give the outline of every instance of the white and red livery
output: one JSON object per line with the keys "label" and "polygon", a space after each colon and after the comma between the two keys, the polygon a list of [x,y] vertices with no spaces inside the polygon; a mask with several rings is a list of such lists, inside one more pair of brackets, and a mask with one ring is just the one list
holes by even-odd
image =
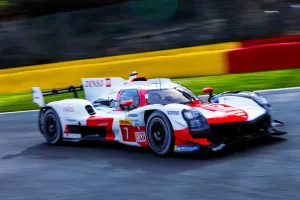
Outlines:
{"label": "white and red livery", "polygon": [[[60,144],[64,141],[76,142],[84,140],[114,141],[128,145],[151,148],[155,154],[163,156],[173,152],[190,152],[217,151],[232,143],[243,141],[268,135],[281,135],[286,133],[275,130],[267,99],[254,92],[227,92],[212,96],[212,88],[204,88],[202,92],[209,93],[208,103],[202,100],[191,91],[183,86],[173,82],[169,79],[165,78],[148,79],[144,77],[138,77],[136,71],[126,80],[118,77],[90,78],[83,78],[81,87],[77,88],[73,87],[45,92],[41,91],[39,87],[32,87],[33,101],[40,106],[39,121],[40,130],[49,144]],[[78,90],[84,90],[85,99],[74,98],[62,100],[44,104],[44,96],[64,93],[72,91],[76,98]]]}

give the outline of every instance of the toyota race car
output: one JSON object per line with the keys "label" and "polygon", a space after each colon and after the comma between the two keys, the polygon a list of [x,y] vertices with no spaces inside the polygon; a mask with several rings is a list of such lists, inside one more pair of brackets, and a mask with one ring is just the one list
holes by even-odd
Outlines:
{"label": "toyota race car", "polygon": [[[150,148],[157,155],[164,156],[174,152],[200,152],[219,151],[231,144],[270,135],[282,135],[287,133],[276,130],[275,126],[284,124],[273,119],[268,101],[256,92],[247,91],[229,92],[213,95],[213,88],[204,88],[203,92],[209,94],[207,102],[202,100],[187,88],[166,78],[147,79],[146,77],[141,77],[136,73],[132,73],[127,81],[120,77],[102,78],[82,78],[82,85],[78,87],[71,87],[63,89],[56,89],[44,92],[38,87],[32,87],[33,102],[37,103],[40,108],[38,124],[41,132],[49,144],[57,145],[66,141],[77,142],[84,140],[114,141],[127,145]],[[44,96],[73,92],[75,98],[61,100],[45,104]],[[78,99],[77,91],[84,91],[85,99]]]}

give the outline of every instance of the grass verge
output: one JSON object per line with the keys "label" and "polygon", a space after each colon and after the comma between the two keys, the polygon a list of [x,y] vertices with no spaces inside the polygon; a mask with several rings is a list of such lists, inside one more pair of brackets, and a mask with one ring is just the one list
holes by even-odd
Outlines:
{"label": "grass verge", "polygon": [[[262,72],[251,73],[243,74],[236,74],[216,76],[200,77],[195,78],[173,79],[173,81],[177,82],[185,86],[191,90],[198,95],[202,95],[202,87],[211,87],[215,88],[214,93],[224,92],[230,90],[255,90],[270,89],[291,87],[295,87],[300,86],[300,69],[293,69],[291,70],[285,70]],[[0,112],[20,111],[27,110],[31,110],[38,109],[38,106],[32,102],[32,97],[30,92],[24,92],[20,93],[8,93],[0,94]],[[46,103],[53,101],[72,97],[72,94],[60,94],[62,95],[50,96],[45,98]],[[83,91],[79,93],[79,98],[84,98]]]}

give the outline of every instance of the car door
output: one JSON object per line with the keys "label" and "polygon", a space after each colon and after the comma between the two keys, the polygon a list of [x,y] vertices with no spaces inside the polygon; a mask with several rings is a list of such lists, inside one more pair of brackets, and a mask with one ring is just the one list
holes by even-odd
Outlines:
{"label": "car door", "polygon": [[140,121],[142,118],[136,111],[136,110],[140,105],[140,98],[139,93],[137,89],[126,89],[121,92],[120,97],[120,102],[125,101],[132,100],[134,103],[131,108],[127,110],[123,110],[124,113],[125,111],[124,119],[120,120],[120,124],[121,142],[128,144],[130,144],[130,143],[135,146],[145,145],[143,144],[146,142],[145,127],[140,127]]}

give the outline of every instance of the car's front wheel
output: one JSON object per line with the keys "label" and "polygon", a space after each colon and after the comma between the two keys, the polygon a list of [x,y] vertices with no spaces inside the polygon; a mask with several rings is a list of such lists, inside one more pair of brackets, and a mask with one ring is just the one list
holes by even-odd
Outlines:
{"label": "car's front wheel", "polygon": [[61,144],[62,140],[62,130],[60,121],[59,117],[55,111],[54,109],[50,108],[44,114],[41,119],[41,130],[48,143],[52,145],[56,145]]}
{"label": "car's front wheel", "polygon": [[155,154],[159,156],[165,156],[169,154],[173,151],[174,142],[174,138],[173,129],[171,123],[168,118],[163,112],[159,111],[154,111],[150,116],[147,122],[147,126],[146,131],[147,139],[150,147]]}

